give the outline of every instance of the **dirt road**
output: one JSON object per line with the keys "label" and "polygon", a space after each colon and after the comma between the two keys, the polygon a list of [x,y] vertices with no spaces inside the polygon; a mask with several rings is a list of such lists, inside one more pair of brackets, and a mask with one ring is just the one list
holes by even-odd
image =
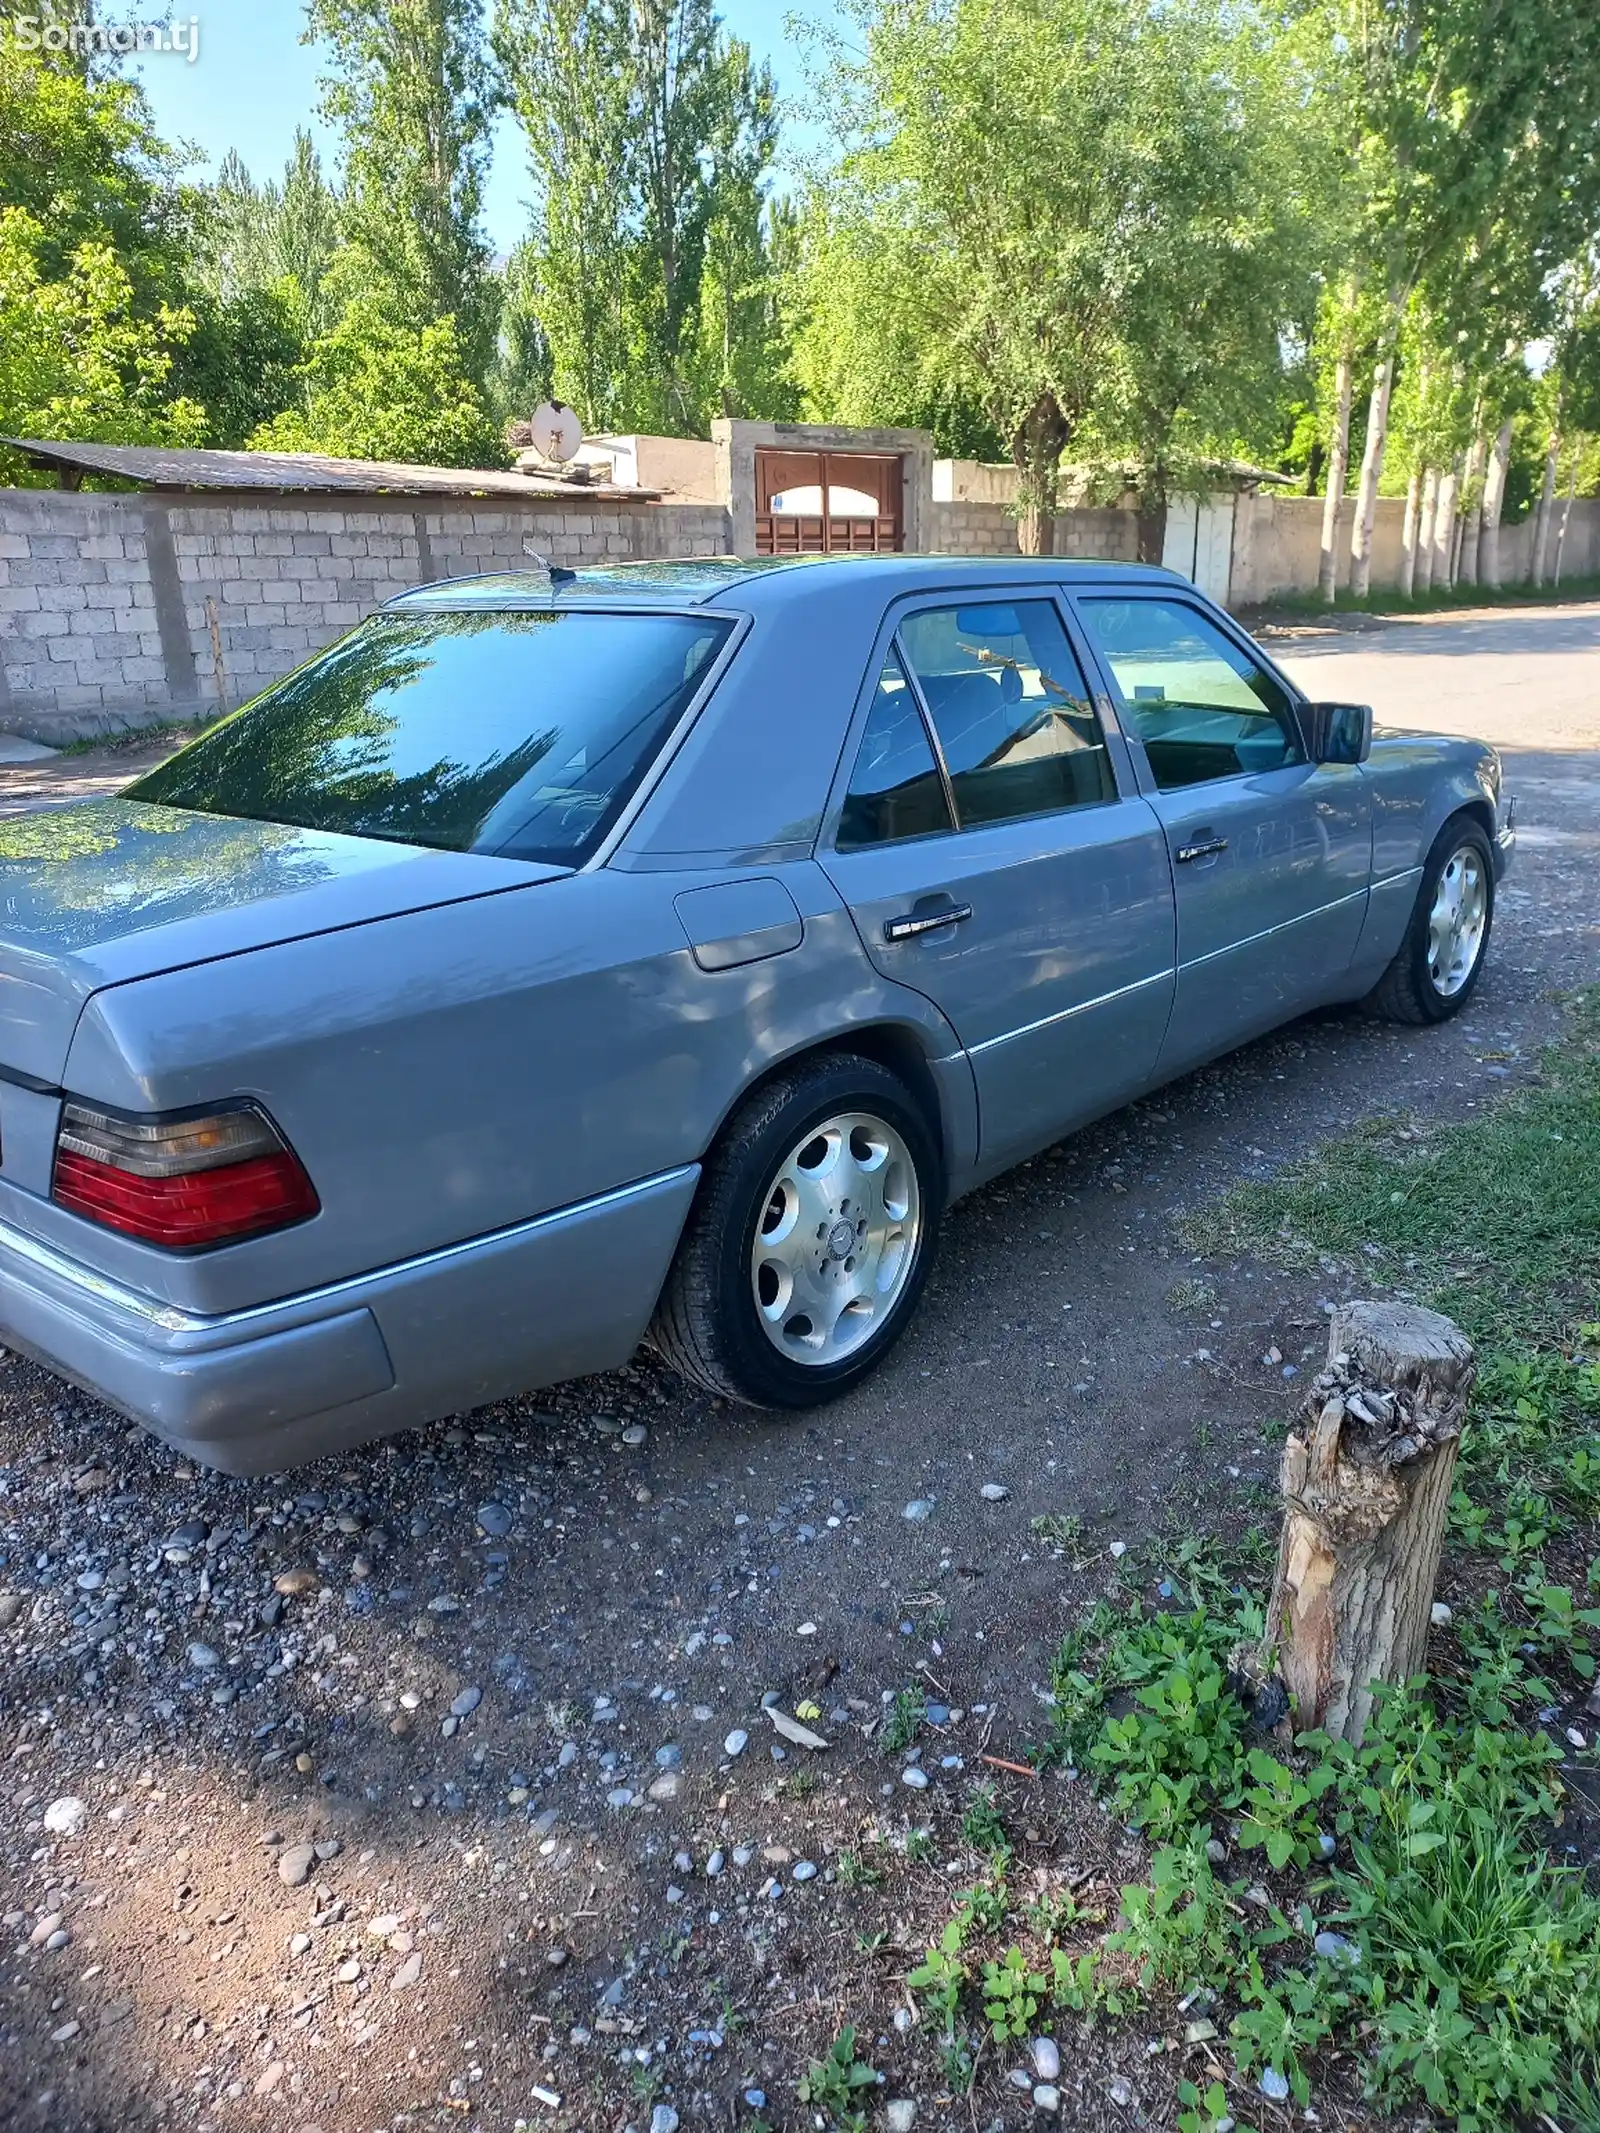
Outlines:
{"label": "dirt road", "polygon": [[[490,1410],[277,1482],[234,1483],[195,1470],[28,1363],[0,1365],[0,2125],[74,2133],[149,2129],[566,2128],[803,2122],[793,2081],[842,2020],[860,2021],[895,2095],[921,2101],[924,2124],[956,2123],[898,2017],[897,1909],[938,1912],[965,1794],[987,1753],[1025,1762],[1058,1637],[1128,1544],[1221,1491],[1269,1512],[1275,1451],[1263,1433],[1324,1346],[1319,1284],[1187,1260],[1173,1234],[1180,1211],[1377,1110],[1459,1115],[1527,1073],[1561,992],[1600,973],[1600,608],[1280,634],[1272,648],[1318,696],[1371,699],[1384,719],[1494,738],[1521,799],[1522,842],[1482,989],[1460,1021],[1426,1034],[1343,1015],[1312,1018],[1175,1086],[961,1204],[916,1328],[877,1380],[822,1414],[784,1425],[687,1394],[653,1363]],[[1124,2125],[1171,2093],[1139,2037],[1108,2036],[1061,2077],[1066,2123]],[[1016,1783],[1017,1872],[1069,1850],[1115,1878],[1126,1840],[1078,1795]],[[827,1756],[784,1746],[760,1709],[763,1691],[815,1702]],[[886,1751],[884,1698],[919,1683],[933,1717],[914,1747]],[[1031,2116],[996,2065],[976,2091],[974,2126]],[[849,1865],[872,1839],[897,1863],[885,1892]],[[1082,1521],[1071,1567],[1035,1520]]]}

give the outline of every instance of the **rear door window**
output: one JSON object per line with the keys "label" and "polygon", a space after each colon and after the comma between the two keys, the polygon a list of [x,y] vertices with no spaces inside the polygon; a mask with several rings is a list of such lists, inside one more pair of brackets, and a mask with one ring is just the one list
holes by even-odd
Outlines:
{"label": "rear door window", "polygon": [[891,652],[881,673],[856,760],[836,840],[842,850],[947,832],[953,827],[945,791],[918,704],[907,684],[898,659]]}
{"label": "rear door window", "polygon": [[1117,795],[1101,725],[1059,614],[1051,601],[974,602],[974,604],[925,610],[906,617],[897,633],[904,657],[929,708],[962,829],[1109,802]]}
{"label": "rear door window", "polygon": [[128,797],[167,806],[446,849],[578,864],[596,847],[693,694],[732,625],[704,615],[497,611],[379,615],[128,789]]}

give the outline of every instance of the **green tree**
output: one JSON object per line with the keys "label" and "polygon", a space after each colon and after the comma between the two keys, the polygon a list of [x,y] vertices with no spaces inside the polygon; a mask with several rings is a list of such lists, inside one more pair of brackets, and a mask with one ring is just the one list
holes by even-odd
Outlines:
{"label": "green tree", "polygon": [[500,0],[495,37],[508,92],[526,135],[534,195],[528,267],[556,390],[593,429],[652,428],[703,433],[711,413],[764,411],[783,398],[782,301],[769,242],[764,185],[776,138],[773,79],[743,45],[725,40],[707,0]]}
{"label": "green tree", "polygon": [[493,353],[499,298],[480,219],[491,119],[499,93],[478,0],[307,0],[307,40],[322,39],[330,50],[330,70],[323,80],[323,111],[344,137],[342,234],[357,258],[357,281],[365,291],[381,291],[389,313],[415,335],[438,320],[452,318],[467,377],[481,384]]}
{"label": "green tree", "polygon": [[[837,126],[853,143],[822,192],[808,262],[802,376],[813,404],[828,381],[840,414],[894,380],[902,402],[938,392],[974,399],[1007,444],[1021,475],[1024,546],[1035,551],[1050,544],[1061,455],[1105,398],[1109,371],[1123,351],[1128,411],[1146,399],[1168,429],[1196,388],[1192,360],[1161,382],[1124,333],[1138,312],[1161,309],[1164,282],[1185,267],[1219,177],[1239,189],[1235,86],[1216,72],[1223,47],[1220,12],[1156,8],[1136,0],[865,0],[852,50],[836,47],[830,77]],[[1197,346],[1208,304],[1189,289],[1187,332]]]}
{"label": "green tree", "polygon": [[1169,495],[1212,487],[1216,456],[1268,454],[1285,427],[1296,375],[1292,350],[1304,344],[1316,304],[1332,146],[1318,120],[1295,42],[1236,9],[1210,17],[1196,8],[1188,18],[1204,92],[1192,96],[1186,118],[1189,152],[1172,166],[1163,219],[1129,264],[1092,429],[1092,449],[1137,467],[1141,559],[1161,561]]}
{"label": "green tree", "polygon": [[627,427],[634,355],[628,301],[631,278],[630,180],[628,175],[629,99],[619,48],[623,39],[611,7],[588,0],[502,0],[496,19],[496,43],[510,98],[524,132],[534,193],[531,232],[519,260],[549,354],[552,389],[594,430]]}
{"label": "green tree", "polygon": [[503,296],[495,356],[489,369],[488,398],[493,414],[503,424],[524,418],[554,391],[552,354],[540,307],[537,256],[526,241],[514,249],[503,274]]}
{"label": "green tree", "polygon": [[1369,588],[1373,520],[1388,436],[1398,340],[1411,297],[1428,280],[1451,276],[1474,249],[1488,243],[1509,202],[1523,202],[1522,247],[1550,271],[1592,232],[1600,202],[1600,48],[1594,36],[1592,0],[1399,0],[1379,9],[1362,0],[1325,0],[1318,16],[1325,37],[1327,89],[1342,95],[1357,236],[1350,287],[1369,291],[1381,314],[1351,542],[1351,590],[1359,597]]}
{"label": "green tree", "polygon": [[467,377],[454,323],[446,316],[416,329],[394,318],[383,289],[352,292],[331,332],[313,344],[297,379],[302,402],[257,429],[248,440],[252,449],[320,452],[334,456],[482,468],[507,463],[504,444],[476,386]]}
{"label": "green tree", "polygon": [[269,180],[257,186],[235,151],[226,156],[204,207],[197,262],[202,282],[221,304],[247,294],[278,291],[297,312],[301,331],[310,339],[327,331],[333,323],[328,276],[340,239],[339,194],[326,180],[310,133],[299,128],[280,183]]}
{"label": "green tree", "polygon": [[777,417],[793,413],[794,389],[788,371],[788,337],[783,295],[783,249],[792,242],[795,217],[779,204],[769,202],[767,176],[777,145],[776,93],[770,70],[755,66],[748,46],[733,39],[716,56],[722,79],[711,102],[707,173],[708,208],[700,282],[694,415]]}
{"label": "green tree", "polygon": [[21,208],[33,218],[40,234],[37,264],[45,281],[61,279],[85,242],[110,249],[127,275],[135,308],[147,316],[184,298],[191,204],[178,184],[179,159],[156,135],[139,89],[123,79],[92,80],[75,67],[23,50],[10,37],[0,37],[0,208]]}
{"label": "green tree", "polygon": [[[29,438],[195,444],[203,434],[205,411],[170,392],[175,353],[194,328],[189,313],[161,309],[153,319],[139,316],[131,281],[109,245],[85,240],[60,271],[56,245],[42,225],[22,208],[0,208],[0,432]],[[0,473],[11,483],[38,480],[15,455],[0,452]]]}

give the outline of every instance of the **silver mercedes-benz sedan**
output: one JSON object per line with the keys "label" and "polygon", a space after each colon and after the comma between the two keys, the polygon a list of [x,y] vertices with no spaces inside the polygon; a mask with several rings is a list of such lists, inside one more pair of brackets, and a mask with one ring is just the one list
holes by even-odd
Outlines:
{"label": "silver mercedes-benz sedan", "polygon": [[410,592],[116,798],[0,826],[0,1324],[5,1337],[214,1467],[258,1473],[627,1358],[644,1337],[693,1382],[757,1406],[799,1409],[837,1394],[873,1369],[911,1320],[950,1200],[1128,1099],[1311,1007],[1363,999],[1416,1024],[1452,1015],[1478,981],[1513,825],[1491,748],[1416,734],[1374,735],[1365,707],[1308,703],[1229,617],[1165,571],[1088,563],[898,557],[639,565],[457,581]]}

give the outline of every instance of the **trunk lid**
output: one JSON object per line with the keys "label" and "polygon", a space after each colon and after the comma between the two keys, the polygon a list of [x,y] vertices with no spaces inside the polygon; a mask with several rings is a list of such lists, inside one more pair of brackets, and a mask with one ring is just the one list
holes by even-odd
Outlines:
{"label": "trunk lid", "polygon": [[0,824],[0,1069],[29,1082],[57,1084],[84,1001],[104,986],[419,909],[558,879],[571,870],[537,861],[507,860],[111,799],[18,817]]}

